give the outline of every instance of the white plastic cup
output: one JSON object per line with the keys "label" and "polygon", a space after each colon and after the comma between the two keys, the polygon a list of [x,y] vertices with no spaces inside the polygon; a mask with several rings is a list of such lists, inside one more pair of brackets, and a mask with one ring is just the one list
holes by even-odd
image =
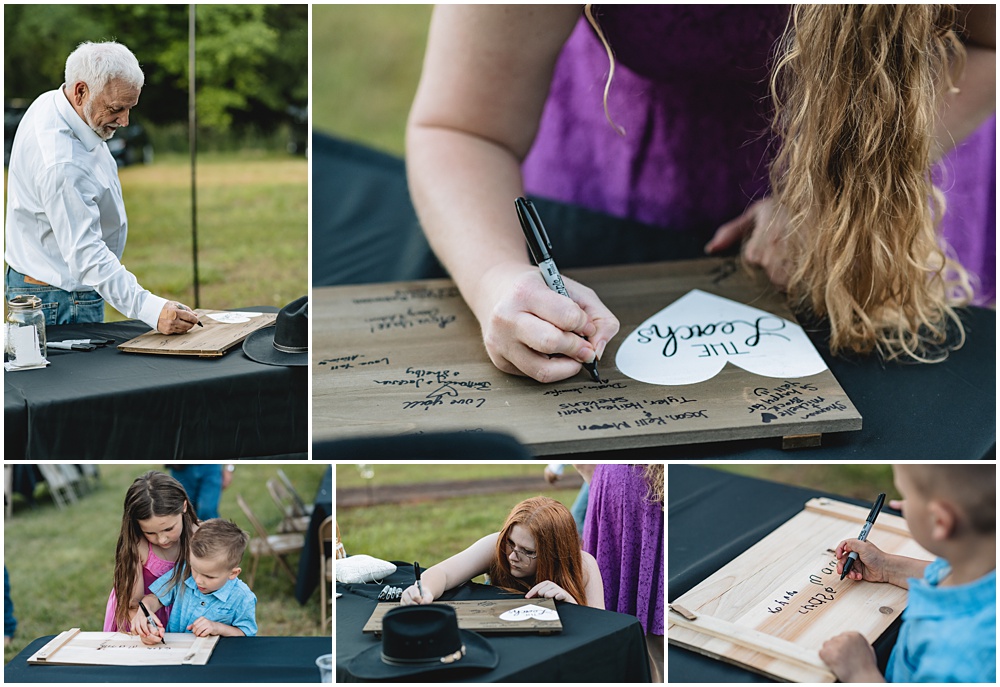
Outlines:
{"label": "white plastic cup", "polygon": [[316,659],[316,664],[320,673],[320,682],[325,683],[332,683],[332,654],[325,654]]}

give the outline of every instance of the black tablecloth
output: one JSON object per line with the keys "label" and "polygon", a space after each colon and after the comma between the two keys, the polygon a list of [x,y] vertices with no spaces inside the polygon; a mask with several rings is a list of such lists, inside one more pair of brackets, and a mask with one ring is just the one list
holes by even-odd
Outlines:
{"label": "black tablecloth", "polygon": [[[875,356],[859,361],[831,357],[821,332],[810,332],[811,339],[863,418],[862,430],[824,435],[821,448],[781,451],[780,440],[749,440],[676,447],[592,453],[593,460],[646,462],[652,460],[709,458],[807,460],[847,459],[880,460],[898,456],[930,460],[995,458],[996,428],[996,313],[988,308],[968,308],[961,312],[968,336],[965,346],[940,364],[883,364]],[[445,276],[424,239],[408,194],[403,160],[314,131],[313,182],[319,192],[313,194],[313,285],[320,286],[431,278]],[[542,198],[534,198],[554,244],[559,247],[558,266],[572,276],[572,268],[703,257],[702,247],[715,227],[669,231]]]}
{"label": "black tablecloth", "polygon": [[150,330],[146,324],[135,321],[47,327],[47,338],[52,341],[98,337],[114,339],[116,344],[89,352],[48,350],[48,368],[4,374],[5,459],[70,459],[74,462],[105,459],[153,460],[200,459],[219,461],[253,457],[270,458],[305,457],[308,445],[308,368],[265,365],[249,360],[238,346],[218,359],[119,352],[115,346]]}
{"label": "black tablecloth", "polygon": [[[668,505],[668,600],[673,601],[721,568],[802,510],[805,503],[811,498],[825,496],[867,507],[872,504],[837,495],[745,477],[706,468],[671,464],[667,473]],[[668,682],[764,682],[770,680],[748,670],[671,645],[667,648]],[[898,617],[874,645],[882,672],[896,639],[901,621]]]}
{"label": "black tablecloth", "polygon": [[323,521],[332,514],[332,465],[328,465],[317,491],[314,501],[313,510],[305,540],[304,548],[300,556],[298,574],[296,583],[295,596],[300,604],[305,604],[316,588],[319,582],[319,529]]}
{"label": "black tablecloth", "polygon": [[[472,682],[612,682],[650,682],[650,674],[642,629],[636,617],[557,601],[557,607],[564,630],[548,636],[483,634],[501,658],[498,667],[491,671],[451,671],[437,680]],[[375,609],[379,592],[386,584],[404,588],[414,582],[413,566],[397,562],[398,570],[381,584],[355,585],[337,584],[337,592],[345,594],[335,601],[337,618],[336,645],[336,682],[358,682],[347,670],[347,665],[353,657],[365,649],[379,644],[380,640],[360,631]],[[445,594],[443,600],[493,599],[512,596],[492,586],[468,583]]]}
{"label": "black tablecloth", "polygon": [[331,653],[331,639],[327,637],[262,637],[220,638],[208,663],[204,666],[156,666],[148,667],[28,665],[26,660],[55,636],[36,639],[8,663],[4,670],[4,683],[42,682],[69,683],[113,682],[140,684],[152,682],[192,683],[277,682],[318,682],[320,677],[315,661],[319,656]]}

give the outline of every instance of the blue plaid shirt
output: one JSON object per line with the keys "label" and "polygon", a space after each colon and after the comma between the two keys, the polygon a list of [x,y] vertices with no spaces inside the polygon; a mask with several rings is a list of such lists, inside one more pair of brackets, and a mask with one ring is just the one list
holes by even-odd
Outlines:
{"label": "blue plaid shirt", "polygon": [[944,559],[938,558],[926,567],[923,579],[910,579],[907,605],[898,639],[890,657],[886,675],[888,682],[996,682],[996,570],[966,585],[939,587],[939,583],[950,573],[950,566]]}
{"label": "blue plaid shirt", "polygon": [[258,630],[255,615],[256,597],[247,585],[238,578],[228,581],[223,587],[209,594],[205,594],[199,591],[193,577],[187,577],[183,584],[183,593],[177,594],[178,586],[165,589],[173,571],[169,571],[152,583],[149,588],[166,607],[173,604],[165,632],[188,632],[187,627],[196,620],[203,616],[209,620],[238,628],[247,636],[255,636]]}

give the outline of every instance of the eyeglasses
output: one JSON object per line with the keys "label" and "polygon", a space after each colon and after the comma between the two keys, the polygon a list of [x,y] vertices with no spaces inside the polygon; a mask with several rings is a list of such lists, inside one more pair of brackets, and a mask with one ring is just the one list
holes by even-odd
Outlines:
{"label": "eyeglasses", "polygon": [[506,542],[506,550],[508,555],[514,553],[519,560],[524,559],[533,560],[537,558],[537,553],[533,552],[529,553],[529,552],[514,545],[513,542],[508,539]]}

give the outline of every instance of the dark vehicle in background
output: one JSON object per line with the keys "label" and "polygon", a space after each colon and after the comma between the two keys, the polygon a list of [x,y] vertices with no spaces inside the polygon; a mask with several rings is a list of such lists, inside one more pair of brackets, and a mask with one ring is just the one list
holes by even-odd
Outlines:
{"label": "dark vehicle in background", "polygon": [[[107,142],[109,150],[120,167],[138,163],[149,164],[153,162],[153,148],[148,133],[134,115],[130,115],[130,125],[118,129],[114,136]],[[15,132],[20,121],[28,107],[28,103],[21,98],[5,103],[4,130],[4,167],[8,166]]]}

